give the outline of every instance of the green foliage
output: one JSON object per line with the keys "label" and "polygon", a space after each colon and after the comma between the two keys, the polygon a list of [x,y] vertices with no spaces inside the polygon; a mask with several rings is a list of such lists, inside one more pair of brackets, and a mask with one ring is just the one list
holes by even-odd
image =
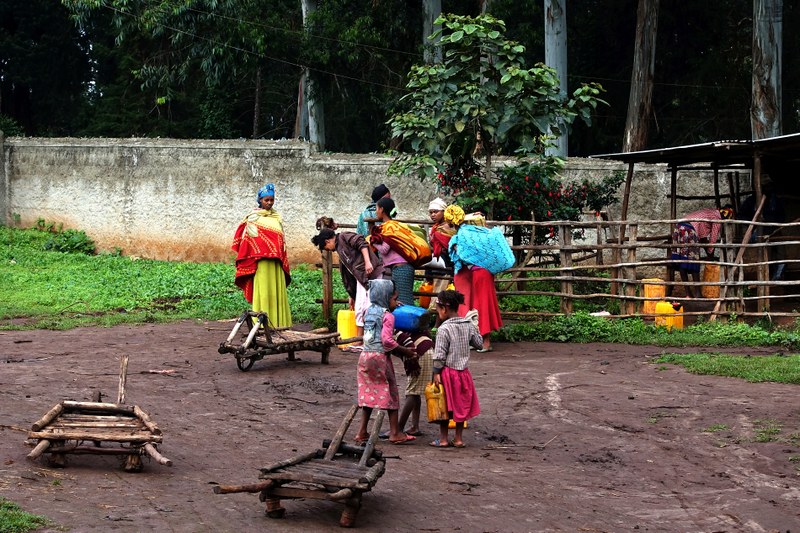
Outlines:
{"label": "green foliage", "polygon": [[715,375],[739,378],[752,382],[770,382],[800,384],[800,355],[784,356],[747,356],[716,354],[664,354],[655,363],[668,363],[682,365],[691,373],[706,375]]}
{"label": "green foliage", "polygon": [[[528,340],[533,341],[586,342],[614,342],[632,344],[650,344],[662,346],[780,346],[790,349],[800,349],[800,338],[796,329],[765,331],[759,327],[733,321],[695,324],[681,330],[669,331],[665,328],[647,324],[639,318],[610,320],[602,317],[594,317],[582,311],[569,316],[560,316],[522,323],[508,324],[494,334],[499,340],[516,341]],[[659,362],[671,362],[666,360]]]}
{"label": "green foliage", "polygon": [[53,234],[43,245],[44,250],[68,253],[80,253],[88,255],[94,255],[96,248],[95,243],[85,232],[80,230],[68,229]]}
{"label": "green foliage", "polygon": [[[4,280],[0,287],[0,329],[37,328],[64,329],[78,325],[112,325],[118,323],[157,322],[189,318],[210,320],[225,319],[237,316],[248,306],[240,290],[233,283],[234,265],[221,263],[180,263],[123,257],[118,254],[89,255],[43,251],[45,245],[53,234],[47,231],[14,229],[0,226],[0,279]],[[295,322],[321,323],[321,307],[313,302],[320,296],[321,272],[300,265],[292,272],[293,280],[289,288],[290,302]],[[343,291],[339,282],[336,293],[340,298]]]}
{"label": "green foliage", "polygon": [[24,533],[47,526],[51,522],[45,517],[36,515],[23,511],[20,506],[13,502],[0,496],[0,531],[7,533]]}
{"label": "green foliage", "polygon": [[[416,173],[420,178],[432,178],[445,169],[456,171],[461,168],[477,170],[475,154],[481,152],[490,160],[493,155],[504,153],[528,158],[543,154],[552,134],[557,135],[577,118],[590,122],[592,112],[600,102],[600,86],[595,84],[582,85],[569,99],[560,93],[559,81],[554,70],[542,63],[527,69],[523,61],[524,45],[505,39],[505,23],[489,15],[481,15],[475,18],[449,14],[435,21],[443,27],[430,37],[437,47],[441,47],[443,60],[439,63],[413,66],[408,76],[409,93],[401,99],[406,108],[394,114],[389,121],[393,136],[403,140],[405,153],[398,154],[389,171],[404,174]],[[486,164],[485,171],[491,171],[491,164]]]}
{"label": "green foliage", "polygon": [[23,136],[24,132],[22,128],[16,120],[4,114],[0,113],[0,131],[2,131],[5,136]]}

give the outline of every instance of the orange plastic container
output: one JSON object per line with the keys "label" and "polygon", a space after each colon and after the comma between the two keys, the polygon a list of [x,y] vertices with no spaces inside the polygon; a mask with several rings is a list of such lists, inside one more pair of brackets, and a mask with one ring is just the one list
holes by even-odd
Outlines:
{"label": "orange plastic container", "polygon": [[[703,266],[702,277],[702,283],[716,283],[720,281],[720,268],[718,264],[706,264]],[[701,292],[702,297],[707,298],[719,298],[720,294],[720,285],[702,285]]]}
{"label": "orange plastic container", "polygon": [[[647,279],[642,279],[644,290],[644,297],[649,298],[664,298],[666,294],[666,287],[661,278],[649,278]],[[651,315],[655,313],[658,300],[644,300],[642,307],[642,314]]]}

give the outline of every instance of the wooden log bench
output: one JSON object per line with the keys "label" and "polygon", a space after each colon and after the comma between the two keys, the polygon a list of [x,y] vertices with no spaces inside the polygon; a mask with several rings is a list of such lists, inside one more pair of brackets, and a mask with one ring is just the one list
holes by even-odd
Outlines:
{"label": "wooden log bench", "polygon": [[322,448],[261,468],[260,482],[242,485],[216,485],[213,490],[217,495],[242,492],[259,493],[259,499],[266,504],[265,514],[271,518],[284,518],[285,512],[280,500],[291,499],[320,499],[345,504],[338,524],[343,527],[354,526],[364,493],[371,491],[377,481],[385,473],[385,460],[381,452],[374,448],[386,413],[380,410],[373,423],[369,439],[363,447],[344,444],[343,439],[359,407],[354,405],[348,412],[333,439],[323,441]]}
{"label": "wooden log bench", "polygon": [[[127,374],[128,355],[121,358],[120,378],[117,403],[101,402],[99,393],[95,393],[95,401],[90,402],[65,400],[57,404],[32,425],[28,435],[29,441],[37,441],[27,458],[33,462],[44,454],[48,454],[49,464],[55,467],[66,467],[66,454],[116,455],[124,458],[123,470],[130,472],[142,471],[142,456],[147,455],[160,464],[172,467],[172,461],[158,453],[157,447],[162,441],[162,431],[139,406],[125,404],[124,392]],[[113,443],[115,447],[103,447],[104,442]]]}

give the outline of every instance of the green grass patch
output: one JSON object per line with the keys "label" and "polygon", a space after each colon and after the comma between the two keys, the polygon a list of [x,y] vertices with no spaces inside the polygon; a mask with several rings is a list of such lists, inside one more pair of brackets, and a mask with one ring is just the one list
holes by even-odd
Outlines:
{"label": "green grass patch", "polygon": [[[192,318],[213,320],[237,317],[248,305],[240,290],[234,284],[234,267],[232,263],[201,263],[160,261],[125,257],[115,254],[90,255],[45,250],[54,233],[38,230],[20,230],[0,226],[0,324],[0,329],[63,329],[89,325],[110,326],[122,323],[163,322]],[[321,306],[314,301],[321,297],[321,271],[301,265],[292,271],[292,282],[288,288],[294,322],[321,324]],[[346,297],[340,279],[334,278],[335,297]]]}
{"label": "green grass patch", "polygon": [[782,429],[782,424],[775,420],[768,419],[764,420],[754,420],[754,440],[757,442],[772,442],[777,441]]}
{"label": "green grass patch", "polygon": [[743,379],[750,382],[770,382],[794,384],[800,384],[800,355],[782,356],[750,356],[715,354],[665,354],[653,362],[660,364],[667,363],[681,365],[690,372],[695,374],[725,376]]}
{"label": "green grass patch", "polygon": [[[87,252],[89,245],[81,232],[68,233],[42,221],[36,229],[0,228],[0,329],[66,329],[78,326],[110,326],[123,323],[165,322],[183,319],[219,320],[237,317],[249,306],[233,282],[234,270],[233,261],[226,263],[169,262],[125,257],[117,253],[94,255]],[[770,329],[769,324],[751,326],[734,320],[699,323],[681,330],[668,331],[638,319],[608,319],[588,314],[613,303],[600,298],[576,302],[576,314],[509,324],[492,336],[501,341],[612,342],[669,346],[781,346],[785,349],[800,349],[799,326],[784,330]],[[294,322],[335,328],[336,307],[331,322],[323,323],[321,305],[315,302],[322,297],[322,272],[305,265],[299,265],[292,270],[292,280],[288,292]],[[502,311],[559,311],[559,298],[547,294],[505,297],[500,302]],[[542,275],[526,282],[528,290],[559,290],[559,284]],[[607,283],[601,281],[579,288],[585,294],[599,294],[606,290]],[[339,276],[333,275],[334,298],[347,298]],[[53,246],[54,235],[61,245]]]}
{"label": "green grass patch", "polygon": [[710,433],[716,433],[728,430],[730,428],[725,424],[712,424],[712,425],[702,430],[703,432]]}
{"label": "green grass patch", "polygon": [[23,533],[37,529],[51,524],[51,521],[45,517],[29,513],[22,510],[19,505],[0,496],[0,531],[4,533]]}

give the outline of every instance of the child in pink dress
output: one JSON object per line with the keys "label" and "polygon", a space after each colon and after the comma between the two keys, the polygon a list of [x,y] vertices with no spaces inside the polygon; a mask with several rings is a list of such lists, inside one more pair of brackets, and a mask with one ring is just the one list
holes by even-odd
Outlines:
{"label": "child in pink dress", "polygon": [[464,296],[457,291],[448,290],[438,293],[437,312],[442,323],[438,329],[433,357],[434,373],[434,383],[443,384],[450,418],[455,421],[455,435],[453,441],[449,441],[449,421],[440,422],[440,437],[429,444],[435,447],[465,447],[462,437],[465,422],[481,413],[478,397],[468,365],[470,356],[470,345],[476,348],[482,347],[483,339],[475,323],[469,318],[459,316],[458,309],[464,302]]}
{"label": "child in pink dress", "polygon": [[391,280],[370,280],[369,289],[370,306],[365,313],[364,326],[363,349],[359,357],[357,378],[358,384],[358,406],[363,408],[361,425],[355,437],[356,442],[365,442],[369,437],[367,427],[373,408],[387,410],[390,425],[389,442],[393,444],[404,444],[413,442],[415,437],[405,434],[398,426],[399,393],[390,351],[395,351],[403,355],[410,356],[415,353],[410,349],[399,345],[394,338],[394,316],[391,312],[397,305],[397,293]]}

